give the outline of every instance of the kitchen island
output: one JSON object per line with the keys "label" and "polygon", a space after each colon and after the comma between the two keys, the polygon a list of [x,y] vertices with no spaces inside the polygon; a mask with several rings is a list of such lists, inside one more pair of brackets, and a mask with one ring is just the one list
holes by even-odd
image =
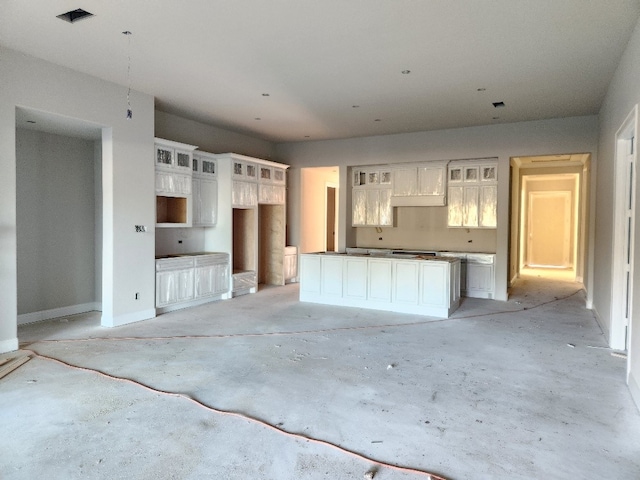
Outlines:
{"label": "kitchen island", "polygon": [[333,252],[300,254],[300,301],[342,306],[347,306],[447,318],[458,308],[460,300],[460,259],[451,257],[408,255],[383,255],[349,254]]}

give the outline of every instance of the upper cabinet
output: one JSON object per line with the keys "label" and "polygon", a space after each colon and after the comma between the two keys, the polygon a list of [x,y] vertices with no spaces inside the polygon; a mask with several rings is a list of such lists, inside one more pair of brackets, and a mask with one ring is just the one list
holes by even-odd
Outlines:
{"label": "upper cabinet", "polygon": [[392,187],[392,170],[386,166],[370,167],[354,170],[352,174],[353,185],[352,198],[352,226],[368,226],[383,227],[393,226],[393,209],[391,205]]}
{"label": "upper cabinet", "polygon": [[155,138],[155,180],[156,202],[156,227],[188,227],[192,225],[193,202],[192,197],[193,190],[192,183],[192,170],[193,152],[197,147],[192,145],[184,144],[163,139]]}
{"label": "upper cabinet", "polygon": [[448,227],[477,228],[497,228],[497,161],[493,159],[451,161],[448,168]]}
{"label": "upper cabinet", "polygon": [[393,167],[393,195],[391,201],[393,206],[441,206],[446,205],[446,174],[447,162],[427,162],[415,164],[401,164]]}
{"label": "upper cabinet", "polygon": [[201,152],[194,152],[192,162],[192,169],[193,175],[192,184],[193,206],[193,226],[215,226],[217,222],[218,196],[217,173],[217,161],[214,155]]}

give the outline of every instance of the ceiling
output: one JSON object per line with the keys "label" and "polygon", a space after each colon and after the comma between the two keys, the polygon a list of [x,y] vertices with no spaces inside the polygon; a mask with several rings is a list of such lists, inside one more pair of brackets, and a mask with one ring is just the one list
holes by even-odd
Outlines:
{"label": "ceiling", "polygon": [[[192,0],[180,2],[173,0],[3,0],[0,21],[0,45],[127,86],[127,63],[131,56],[131,88],[156,96],[156,109],[274,142],[285,142],[356,137],[597,114],[611,79],[640,14],[640,0],[493,0],[454,2],[446,0]],[[81,7],[95,15],[71,24],[55,16]],[[493,102],[504,102],[505,107],[495,108]]]}

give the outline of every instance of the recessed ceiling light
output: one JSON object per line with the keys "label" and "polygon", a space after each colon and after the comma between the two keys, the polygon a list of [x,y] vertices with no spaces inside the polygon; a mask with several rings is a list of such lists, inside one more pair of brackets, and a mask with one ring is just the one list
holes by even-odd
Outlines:
{"label": "recessed ceiling light", "polygon": [[505,103],[501,101],[499,102],[494,102],[492,103],[495,108],[498,108],[505,107]]}
{"label": "recessed ceiling light", "polygon": [[26,123],[34,124],[37,122],[32,120],[27,120]]}
{"label": "recessed ceiling light", "polygon": [[486,91],[486,88],[478,88],[477,91],[480,92]]}
{"label": "recessed ceiling light", "polygon": [[261,120],[261,118],[259,117],[255,117],[255,120]]}
{"label": "recessed ceiling light", "polygon": [[361,106],[357,105],[352,105],[352,108],[358,108]]}
{"label": "recessed ceiling light", "polygon": [[401,73],[406,75],[411,73],[411,71],[409,70],[403,70]]}
{"label": "recessed ceiling light", "polygon": [[271,95],[268,93],[262,93],[262,96],[267,97]]}
{"label": "recessed ceiling light", "polygon": [[382,119],[376,119],[373,121],[378,122],[382,121],[380,120]]}
{"label": "recessed ceiling light", "polygon": [[304,138],[310,138],[310,136],[309,135],[305,135]]}
{"label": "recessed ceiling light", "polygon": [[70,23],[73,23],[82,19],[87,18],[93,16],[93,14],[89,12],[82,9],[77,9],[58,15],[57,14],[57,18],[61,19]]}
{"label": "recessed ceiling light", "polygon": [[128,31],[123,31],[122,34],[127,36],[132,35],[132,32],[127,30]]}
{"label": "recessed ceiling light", "polygon": [[494,120],[496,120],[500,118],[501,117],[496,116],[491,118]]}

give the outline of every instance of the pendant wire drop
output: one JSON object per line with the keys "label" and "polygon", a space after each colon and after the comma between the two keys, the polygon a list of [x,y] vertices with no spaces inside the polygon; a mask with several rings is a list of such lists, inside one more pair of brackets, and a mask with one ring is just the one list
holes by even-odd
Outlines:
{"label": "pendant wire drop", "polygon": [[131,67],[131,37],[132,33],[129,31],[123,31],[122,33],[128,37],[128,45],[127,49],[128,51],[127,74],[127,81],[128,85],[127,96],[127,107],[126,118],[130,120],[132,117],[132,112],[130,99],[131,89],[131,73],[130,75]]}

